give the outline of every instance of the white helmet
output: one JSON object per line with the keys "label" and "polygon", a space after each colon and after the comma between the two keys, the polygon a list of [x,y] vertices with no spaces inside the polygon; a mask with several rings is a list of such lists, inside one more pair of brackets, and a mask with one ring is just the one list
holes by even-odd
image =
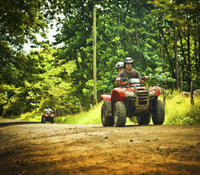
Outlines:
{"label": "white helmet", "polygon": [[119,68],[123,68],[124,66],[124,62],[117,62],[116,66],[114,66],[118,69]]}

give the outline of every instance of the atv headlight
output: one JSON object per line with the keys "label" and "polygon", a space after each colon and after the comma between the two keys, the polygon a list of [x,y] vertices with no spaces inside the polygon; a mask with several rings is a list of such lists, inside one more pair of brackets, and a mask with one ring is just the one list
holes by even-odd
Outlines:
{"label": "atv headlight", "polygon": [[129,96],[135,96],[134,92],[126,91],[126,95]]}
{"label": "atv headlight", "polygon": [[151,91],[150,90],[149,95],[155,95],[156,91],[155,89]]}

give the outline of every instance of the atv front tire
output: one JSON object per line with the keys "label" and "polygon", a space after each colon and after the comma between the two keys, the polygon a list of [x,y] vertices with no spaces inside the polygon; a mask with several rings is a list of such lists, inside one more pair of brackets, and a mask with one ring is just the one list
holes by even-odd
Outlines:
{"label": "atv front tire", "polygon": [[101,110],[101,121],[103,126],[113,126],[114,122],[112,115],[111,108],[111,102],[105,101],[104,102],[102,105]]}
{"label": "atv front tire", "polygon": [[154,104],[153,110],[152,113],[152,118],[154,125],[162,125],[164,121],[165,117],[165,111],[164,106],[162,102],[163,101],[157,100],[156,100]]}
{"label": "atv front tire", "polygon": [[118,127],[122,127],[125,126],[126,120],[126,108],[124,103],[120,101],[117,101],[114,106],[114,126]]}
{"label": "atv front tire", "polygon": [[41,119],[41,123],[45,123],[45,117],[42,117]]}

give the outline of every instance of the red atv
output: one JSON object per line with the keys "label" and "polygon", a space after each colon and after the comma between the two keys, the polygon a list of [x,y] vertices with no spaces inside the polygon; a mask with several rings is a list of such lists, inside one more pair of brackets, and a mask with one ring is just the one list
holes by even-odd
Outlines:
{"label": "red atv", "polygon": [[55,114],[52,112],[46,112],[44,113],[43,114],[41,119],[41,123],[45,123],[47,121],[51,121],[49,122],[54,123]]}
{"label": "red atv", "polygon": [[101,110],[101,120],[103,126],[113,126],[121,127],[125,126],[126,121],[126,117],[133,118],[131,117],[135,116],[139,125],[148,125],[150,121],[151,115],[154,125],[162,125],[164,121],[165,117],[165,111],[164,106],[161,100],[158,100],[158,96],[161,94],[161,87],[155,86],[149,88],[145,83],[141,83],[142,78],[133,78],[129,80],[129,84],[125,87],[118,87],[113,89],[111,95],[102,94],[101,97],[104,101]]}

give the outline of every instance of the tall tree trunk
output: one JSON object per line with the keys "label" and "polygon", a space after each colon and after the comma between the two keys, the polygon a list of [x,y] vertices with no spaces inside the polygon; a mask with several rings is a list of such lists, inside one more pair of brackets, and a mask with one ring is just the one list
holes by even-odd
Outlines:
{"label": "tall tree trunk", "polygon": [[138,50],[139,51],[138,54],[140,66],[140,71],[144,70],[143,69],[143,62],[142,57],[140,52],[140,48],[139,35],[137,31],[136,32],[136,39]]}
{"label": "tall tree trunk", "polygon": [[181,85],[180,79],[179,64],[178,58],[177,55],[177,38],[176,29],[176,25],[174,25],[174,54],[176,65],[176,82],[177,80],[176,84],[176,88],[179,89],[180,89]]}
{"label": "tall tree trunk", "polygon": [[[164,44],[161,33],[160,32],[159,30],[160,44],[160,49],[162,60],[162,68],[165,73],[166,71],[165,57],[164,47]],[[167,88],[167,84],[166,79],[164,83],[165,88]]]}
{"label": "tall tree trunk", "polygon": [[197,44],[198,42],[196,38],[193,40],[195,40],[194,43],[194,52],[195,62],[195,66],[197,78],[197,82],[199,79],[199,66],[198,53],[198,49]]}
{"label": "tall tree trunk", "polygon": [[180,27],[178,27],[178,34],[180,41],[181,50],[181,54],[183,58],[182,71],[182,79],[184,83],[186,80],[186,70],[187,64],[185,52],[183,44],[182,36],[181,33],[183,33]]}
{"label": "tall tree trunk", "polygon": [[160,32],[162,37],[163,37],[164,41],[164,46],[168,57],[169,59],[169,51],[168,51],[166,38],[163,31],[161,27],[159,27]]}
{"label": "tall tree trunk", "polygon": [[199,32],[198,42],[199,46],[198,44],[198,69],[199,71],[197,73],[198,79],[200,75],[200,34]]}
{"label": "tall tree trunk", "polygon": [[199,60],[199,69],[200,67],[200,34],[199,36],[199,40],[198,41],[199,45],[198,50],[199,56],[198,54]]}
{"label": "tall tree trunk", "polygon": [[164,33],[161,26],[160,28],[159,26],[159,30],[164,40],[164,46],[167,56],[167,57],[169,61],[169,63],[171,70],[170,69],[173,78],[177,78],[176,77],[174,70],[174,63],[173,63],[171,58],[170,60],[170,56],[167,45],[167,40]]}
{"label": "tall tree trunk", "polygon": [[79,62],[78,55],[77,51],[74,51],[75,55],[74,53],[75,59],[75,60],[78,70],[80,69],[80,63]]}
{"label": "tall tree trunk", "polygon": [[187,48],[188,58],[187,73],[187,77],[188,87],[188,91],[190,89],[191,79],[191,65],[190,50],[190,26],[188,27],[187,36]]}

